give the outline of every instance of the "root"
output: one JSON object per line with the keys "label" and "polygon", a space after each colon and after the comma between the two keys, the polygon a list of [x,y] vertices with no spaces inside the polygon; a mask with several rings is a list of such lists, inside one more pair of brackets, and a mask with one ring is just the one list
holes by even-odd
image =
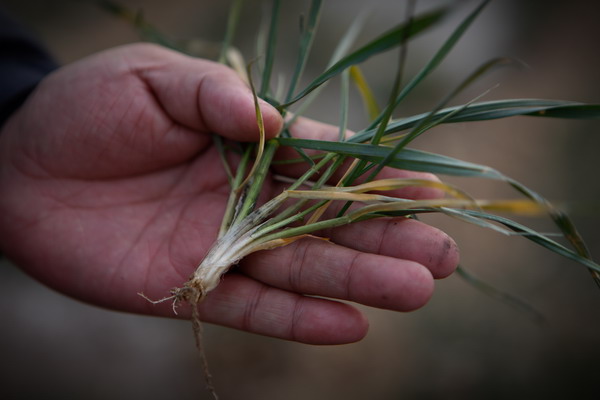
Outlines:
{"label": "root", "polygon": [[198,306],[201,297],[197,303],[190,303],[192,310],[192,325],[195,339],[196,347],[200,356],[206,385],[207,389],[212,395],[215,400],[219,398],[214,387],[211,373],[209,368],[203,341],[203,326],[199,316]]}
{"label": "root", "polygon": [[178,315],[177,310],[177,299],[175,295],[174,294],[170,296],[162,298],[157,300],[153,300],[148,297],[144,294],[138,291],[138,295],[145,299],[147,301],[155,305],[161,303],[168,301],[173,300],[172,305],[173,311],[175,315]]}
{"label": "root", "polygon": [[196,346],[201,360],[206,387],[215,400],[219,399],[213,384],[212,376],[210,372],[203,342],[203,326],[199,314],[198,306],[204,298],[206,293],[202,285],[199,281],[192,278],[181,287],[171,290],[171,295],[157,300],[152,300],[142,293],[137,293],[152,304],[157,304],[172,300],[173,313],[177,316],[177,307],[179,303],[184,302],[188,304],[191,308],[191,320]]}

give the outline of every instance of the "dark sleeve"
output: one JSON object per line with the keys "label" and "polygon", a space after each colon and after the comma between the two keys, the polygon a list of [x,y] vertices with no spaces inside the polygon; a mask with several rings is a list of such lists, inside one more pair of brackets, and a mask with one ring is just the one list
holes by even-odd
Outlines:
{"label": "dark sleeve", "polygon": [[34,38],[21,26],[0,9],[0,128],[6,120],[23,102],[28,95],[42,79],[46,75],[58,66],[52,58]]}

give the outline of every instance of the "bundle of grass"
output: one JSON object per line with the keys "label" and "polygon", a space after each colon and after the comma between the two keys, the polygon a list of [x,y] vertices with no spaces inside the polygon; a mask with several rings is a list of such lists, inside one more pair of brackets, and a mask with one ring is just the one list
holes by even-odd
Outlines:
{"label": "bundle of grass", "polygon": [[[537,193],[493,168],[407,147],[416,138],[440,125],[460,122],[483,121],[518,116],[582,119],[600,118],[600,106],[560,100],[518,99],[479,101],[484,94],[464,104],[450,106],[451,101],[469,85],[492,69],[513,62],[504,58],[490,60],[477,68],[431,110],[420,114],[393,119],[394,111],[442,62],[490,0],[482,1],[455,29],[431,58],[414,77],[403,83],[403,76],[407,45],[412,38],[438,23],[449,10],[441,9],[417,16],[413,15],[414,1],[407,2],[407,17],[403,22],[354,51],[349,51],[360,27],[360,23],[353,24],[334,52],[328,68],[302,89],[298,89],[316,33],[322,1],[312,0],[302,27],[296,66],[284,91],[274,91],[271,84],[281,4],[281,0],[273,0],[270,21],[257,48],[265,50],[252,65],[245,66],[239,53],[231,45],[242,8],[242,0],[235,0],[232,6],[226,35],[218,59],[235,69],[249,84],[254,94],[257,124],[261,133],[259,143],[225,143],[221,137],[214,138],[230,180],[231,191],[218,238],[189,280],[161,301],[186,302],[192,306],[194,325],[198,339],[200,326],[196,306],[218,285],[223,274],[248,254],[289,244],[321,230],[375,218],[417,218],[419,214],[439,213],[507,235],[516,234],[586,267],[600,286],[600,265],[592,261],[584,243],[568,216]],[[293,137],[289,128],[332,78],[339,78],[341,83],[339,136],[337,141],[310,140]],[[377,179],[384,167],[446,175],[497,180],[511,186],[519,196],[513,200],[476,199],[461,189],[447,183],[414,179]],[[380,110],[359,68],[360,63],[380,54],[397,48],[399,55],[398,65],[387,104]],[[287,163],[304,163],[306,172],[297,179],[290,179],[287,189],[260,206],[258,200],[268,173],[274,161],[276,150],[283,146],[295,149],[297,157]],[[370,124],[352,136],[346,136],[349,102],[349,87],[353,82],[358,88],[371,119]],[[110,2],[102,1],[110,10],[134,23],[145,37],[185,52],[185,48],[168,39],[138,15]],[[565,244],[497,213],[505,213],[546,216],[553,220]],[[260,97],[279,109],[287,122],[276,138],[266,141],[261,113],[258,103]],[[430,200],[412,200],[380,194],[404,187],[433,187],[446,193],[446,198]],[[475,285],[522,308],[527,306],[476,280],[460,266],[459,273]],[[255,88],[251,67],[260,71],[260,84]],[[230,166],[229,151],[237,152],[240,162]],[[337,211],[325,213],[334,206]]]}

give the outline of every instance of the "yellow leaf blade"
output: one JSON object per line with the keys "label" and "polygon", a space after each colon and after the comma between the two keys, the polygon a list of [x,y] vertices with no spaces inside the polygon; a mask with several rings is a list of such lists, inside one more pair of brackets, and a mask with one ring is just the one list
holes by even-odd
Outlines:
{"label": "yellow leaf blade", "polygon": [[375,99],[374,95],[363,74],[361,69],[355,65],[350,67],[350,75],[360,94],[368,114],[370,120],[372,121],[377,118],[381,111]]}

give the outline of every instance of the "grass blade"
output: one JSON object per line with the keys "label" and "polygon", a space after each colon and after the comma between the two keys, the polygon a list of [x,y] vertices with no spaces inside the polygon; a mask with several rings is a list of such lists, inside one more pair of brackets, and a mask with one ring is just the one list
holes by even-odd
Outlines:
{"label": "grass blade", "polygon": [[[523,99],[509,99],[503,100],[476,103],[446,108],[439,111],[431,118],[432,123],[444,119],[443,123],[451,123],[477,121],[491,120],[517,116],[529,116],[559,118],[586,119],[600,119],[600,104],[587,104],[557,100]],[[430,113],[425,113],[392,121],[386,129],[386,135],[413,128],[427,118]],[[347,140],[351,142],[369,142],[377,130],[369,129],[360,132]]]}
{"label": "grass blade", "polygon": [[307,23],[303,30],[300,46],[298,58],[294,72],[290,82],[285,102],[289,102],[292,97],[298,83],[304,70],[311,49],[319,19],[322,0],[312,0]]}
{"label": "grass blade", "polygon": [[[436,121],[432,121],[433,117],[453,98],[477,79],[493,68],[507,63],[507,59],[501,58],[489,61],[478,68],[471,74],[456,88],[435,108],[407,135],[400,140],[393,149],[374,169],[370,174],[367,180],[373,179],[385,166],[389,164],[406,145],[426,131],[443,121],[443,119]],[[373,139],[377,138],[381,130],[378,128]],[[449,118],[453,114],[448,114]]]}
{"label": "grass blade", "polygon": [[596,272],[600,272],[600,265],[591,260],[544,236],[527,227],[509,219],[495,215],[473,210],[464,210],[461,212],[474,217],[499,223],[516,232],[520,233],[526,238],[556,253],[581,264]]}
{"label": "grass blade", "polygon": [[574,104],[572,105],[568,105],[557,107],[549,108],[537,111],[533,111],[525,115],[533,116],[572,119],[600,119],[600,105],[596,104]]}
{"label": "grass blade", "polygon": [[459,265],[456,270],[456,272],[462,279],[481,292],[497,300],[522,312],[531,317],[534,322],[539,323],[543,323],[546,319],[540,312],[524,301],[515,296],[498,289],[488,283],[483,281],[465,269],[463,266]]}
{"label": "grass blade", "polygon": [[[390,95],[390,98],[382,114],[382,117],[375,134],[371,140],[372,144],[377,145],[379,144],[384,134],[388,124],[392,117],[393,112],[396,107],[394,101],[400,91],[400,90],[406,55],[406,45],[410,32],[413,28],[413,24],[412,9],[414,5],[414,1],[409,1],[407,4],[407,20],[405,23],[406,28],[400,38],[400,53],[394,81]],[[363,168],[359,166],[355,169],[359,171]]]}
{"label": "grass blade", "polygon": [[354,65],[349,68],[350,74],[353,81],[359,92],[368,115],[370,120],[374,120],[381,112],[373,93],[364,76],[359,66]]}
{"label": "grass blade", "polygon": [[261,87],[259,93],[259,97],[264,98],[266,97],[269,91],[270,83],[275,55],[277,34],[278,28],[279,15],[281,0],[273,0],[273,3],[271,11],[271,18],[269,28],[263,74],[262,73]]}
{"label": "grass blade", "polygon": [[[395,155],[393,159],[388,165],[395,168],[417,171],[468,177],[475,177],[493,179],[503,181],[509,184],[519,192],[547,209],[553,221],[577,251],[579,259],[589,259],[589,253],[580,235],[576,230],[574,225],[566,215],[553,207],[544,198],[520,183],[502,174],[496,170],[486,166],[470,163],[445,156],[411,149],[404,149]],[[389,156],[393,149],[369,144],[329,142],[290,138],[279,142],[282,144],[333,152],[362,159],[376,164],[381,162]],[[600,275],[595,270],[592,274],[595,281],[600,285]]]}
{"label": "grass blade", "polygon": [[340,111],[339,124],[338,141],[343,141],[346,139],[346,135],[348,120],[349,98],[349,86],[350,74],[348,71],[344,71],[341,76],[340,93]]}
{"label": "grass blade", "polygon": [[184,50],[170,38],[153,25],[146,20],[140,12],[136,12],[112,0],[96,0],[95,2],[103,9],[112,14],[132,24],[142,39],[154,43],[159,44],[165,47],[182,52]]}
{"label": "grass blade", "polygon": [[[355,41],[363,26],[365,21],[365,13],[361,13],[353,21],[348,29],[345,33],[336,47],[328,64],[328,68],[330,67],[340,60],[348,51]],[[303,115],[312,103],[318,96],[320,92],[326,85],[325,83],[310,93],[305,99],[299,107],[294,110],[294,115],[285,124],[286,128],[290,126],[299,116]]]}
{"label": "grass blade", "polygon": [[321,85],[333,77],[338,75],[344,70],[352,66],[360,63],[375,55],[389,50],[399,45],[403,37],[410,38],[423,31],[438,22],[445,13],[445,10],[438,10],[426,14],[414,19],[408,28],[405,23],[400,25],[377,38],[340,60],[312,81],[307,87],[294,97],[279,107],[284,109],[301,99]]}
{"label": "grass blade", "polygon": [[224,169],[227,176],[228,182],[233,189],[233,185],[234,179],[233,174],[228,162],[227,159],[224,142],[223,137],[216,134],[212,134],[212,139]]}
{"label": "grass blade", "polygon": [[218,60],[219,63],[225,63],[227,59],[227,52],[228,52],[234,37],[236,29],[239,23],[243,2],[245,0],[234,0],[234,1],[230,8],[229,13],[226,29],[225,35],[222,44]]}
{"label": "grass blade", "polygon": [[[401,103],[404,98],[421,82],[433,71],[440,65],[443,60],[452,49],[475,19],[490,1],[491,0],[485,0],[461,23],[446,41],[434,56],[421,70],[402,90],[395,101],[395,106]],[[370,128],[374,128],[385,116],[381,115],[373,121]]]}
{"label": "grass blade", "polygon": [[[467,177],[476,177],[503,180],[508,178],[492,168],[433,153],[411,149],[402,149],[389,164],[391,167],[408,170]],[[278,142],[282,145],[331,152],[364,160],[375,163],[381,162],[393,149],[388,147],[359,143],[337,142],[292,138],[277,138]]]}
{"label": "grass blade", "polygon": [[[413,16],[415,1],[409,0],[407,3],[405,28],[403,34],[400,38],[400,49],[398,63],[388,102],[382,114],[383,116],[371,141],[372,145],[378,145],[385,133],[387,126],[391,119],[395,108],[394,101],[400,91],[406,58],[407,50],[407,44],[408,38],[413,26]],[[365,160],[361,160],[353,163],[346,173],[343,179],[340,183],[341,186],[351,185],[357,178],[370,168]],[[338,213],[341,217],[349,208],[352,202],[347,202]],[[367,180],[371,180],[375,177],[373,173]]]}
{"label": "grass blade", "polygon": [[257,154],[254,161],[252,168],[245,179],[236,190],[238,191],[242,189],[248,182],[253,176],[256,170],[260,164],[263,154],[265,145],[265,132],[264,123],[255,88],[252,81],[251,76],[250,66],[248,66],[248,73],[250,88],[253,96],[256,119],[259,131],[259,142],[257,148]]}
{"label": "grass blade", "polygon": [[413,186],[421,186],[435,188],[439,189],[456,198],[471,199],[465,192],[454,186],[440,182],[430,180],[399,178],[389,178],[369,182],[349,187],[339,187],[335,189],[342,192],[364,193],[371,191],[388,191]]}
{"label": "grass blade", "polygon": [[252,181],[249,182],[250,186],[247,194],[236,216],[234,223],[235,224],[241,221],[254,210],[258,198],[261,192],[261,189],[269,170],[270,162],[274,156],[276,150],[278,146],[277,142],[273,140],[269,140],[266,144],[261,159],[259,163],[255,163],[256,167],[252,175]]}
{"label": "grass blade", "polygon": [[[296,198],[328,200],[347,200],[351,198],[357,199],[351,201],[371,202],[375,201],[380,202],[402,202],[407,204],[407,200],[399,198],[373,194],[366,194],[366,192],[377,191],[389,191],[402,188],[411,187],[425,187],[436,188],[457,199],[465,200],[470,204],[476,204],[476,200],[461,190],[451,185],[429,180],[411,179],[381,179],[383,180],[373,181],[364,184],[348,187],[331,187],[323,189],[303,190],[288,190],[287,193],[292,198]],[[497,207],[506,207],[511,206],[508,204],[498,204]],[[513,207],[519,207],[519,205],[513,205]]]}

